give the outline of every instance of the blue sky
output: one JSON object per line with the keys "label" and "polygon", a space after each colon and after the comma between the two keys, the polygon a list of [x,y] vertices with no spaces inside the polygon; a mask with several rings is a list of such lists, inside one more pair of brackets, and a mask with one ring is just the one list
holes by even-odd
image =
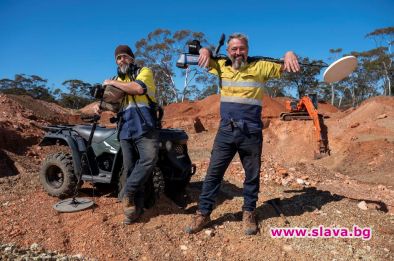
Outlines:
{"label": "blue sky", "polygon": [[242,32],[248,35],[250,42],[250,55],[281,57],[286,50],[294,50],[297,54],[315,59],[322,59],[327,62],[330,48],[343,48],[344,52],[368,50],[375,47],[374,41],[364,38],[366,34],[378,28],[394,26],[394,0],[373,0],[289,1],[285,0],[279,1],[235,1],[231,0],[223,1],[148,1],[38,0],[19,0],[0,0],[0,30],[2,35],[0,43],[0,79],[7,78],[13,79],[15,74],[21,73],[38,75],[48,80],[49,86],[60,87],[62,82],[69,79],[80,79],[90,83],[97,83],[114,75],[116,67],[113,58],[113,50],[119,44],[128,44],[133,48],[135,42],[157,28],[165,28],[174,32],[181,29],[204,32],[210,42],[216,44],[222,32],[227,35],[233,32]]}

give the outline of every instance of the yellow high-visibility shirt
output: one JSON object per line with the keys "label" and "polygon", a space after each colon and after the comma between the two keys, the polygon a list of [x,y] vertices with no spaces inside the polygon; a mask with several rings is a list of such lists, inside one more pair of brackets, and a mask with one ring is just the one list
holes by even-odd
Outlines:
{"label": "yellow high-visibility shirt", "polygon": [[242,68],[238,71],[234,70],[231,65],[231,61],[227,59],[218,59],[220,60],[211,59],[210,64],[210,73],[217,75],[221,81],[221,104],[220,109],[222,122],[221,125],[226,125],[230,121],[237,122],[241,122],[241,124],[246,124],[249,131],[258,131],[262,129],[261,116],[263,91],[264,83],[271,78],[278,78],[281,74],[281,64],[264,61],[253,61],[249,59],[247,65]]}
{"label": "yellow high-visibility shirt", "polygon": [[[156,126],[156,119],[152,116],[153,114],[152,109],[149,105],[149,101],[146,95],[147,94],[153,102],[156,102],[155,96],[156,88],[154,80],[153,72],[148,67],[142,67],[134,81],[142,86],[147,93],[140,95],[134,95],[134,100],[132,95],[126,95],[123,100],[122,104],[122,108],[120,113],[122,117],[122,123],[120,129],[120,139],[125,139],[136,138],[147,132]],[[119,76],[117,80],[125,82],[131,82],[132,80],[127,76],[122,80]]]}

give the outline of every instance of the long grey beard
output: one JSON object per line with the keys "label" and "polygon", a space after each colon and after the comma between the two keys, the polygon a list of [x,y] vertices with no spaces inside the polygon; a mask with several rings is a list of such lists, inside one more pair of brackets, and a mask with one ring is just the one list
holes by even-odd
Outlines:
{"label": "long grey beard", "polygon": [[119,66],[119,68],[121,72],[121,73],[126,74],[128,71],[130,67],[130,64],[126,64],[122,66]]}
{"label": "long grey beard", "polygon": [[242,58],[244,57],[241,57],[237,59],[235,58],[236,59],[232,59],[233,67],[234,69],[238,70],[242,68],[242,67],[246,65],[246,63],[244,59]]}

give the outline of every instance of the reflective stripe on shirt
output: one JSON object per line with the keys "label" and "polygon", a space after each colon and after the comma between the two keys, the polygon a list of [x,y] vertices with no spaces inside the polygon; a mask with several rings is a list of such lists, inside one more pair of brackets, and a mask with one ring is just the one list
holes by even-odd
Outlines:
{"label": "reflective stripe on shirt", "polygon": [[262,88],[264,87],[264,83],[259,82],[241,81],[222,81],[222,87],[250,87],[257,88],[255,87]]}
{"label": "reflective stripe on shirt", "polygon": [[135,107],[141,108],[145,107],[149,108],[149,106],[144,103],[140,103],[134,104],[136,103],[131,103],[123,110],[125,111],[130,108],[137,108]]}
{"label": "reflective stripe on shirt", "polygon": [[245,104],[254,105],[262,106],[262,100],[250,98],[245,98],[233,96],[223,96],[222,94],[221,98],[221,102],[229,102]]}

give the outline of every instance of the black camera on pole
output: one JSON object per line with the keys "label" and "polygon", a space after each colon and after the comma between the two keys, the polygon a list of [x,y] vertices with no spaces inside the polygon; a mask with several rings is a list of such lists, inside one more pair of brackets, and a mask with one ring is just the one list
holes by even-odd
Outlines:
{"label": "black camera on pole", "polygon": [[201,46],[200,41],[196,40],[193,40],[188,43],[188,53],[182,53],[177,61],[176,66],[180,68],[185,69],[189,66],[187,65],[196,65],[198,64],[199,52],[200,48],[201,50]]}
{"label": "black camera on pole", "polygon": [[[190,65],[198,65],[199,52],[201,48],[200,41],[196,40],[193,40],[188,43],[188,53],[182,53],[176,63],[177,68],[185,69]],[[224,43],[225,35],[223,34],[222,33],[219,43],[214,52],[212,55],[213,58],[217,58],[220,48]]]}
{"label": "black camera on pole", "polygon": [[192,40],[192,41],[188,43],[188,46],[189,54],[199,55],[199,50],[200,52],[201,46],[200,41],[196,40]]}

